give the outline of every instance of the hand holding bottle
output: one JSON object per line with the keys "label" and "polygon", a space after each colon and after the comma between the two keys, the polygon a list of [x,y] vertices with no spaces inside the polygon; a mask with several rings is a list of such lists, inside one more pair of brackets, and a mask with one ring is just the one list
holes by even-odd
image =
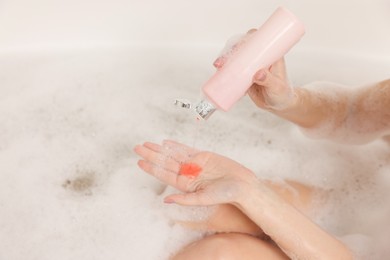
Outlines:
{"label": "hand holding bottle", "polygon": [[[269,69],[260,69],[253,77],[253,83],[247,93],[256,105],[261,108],[271,110],[285,110],[292,106],[297,101],[297,96],[288,81],[287,76],[284,59],[283,58],[275,62]],[[236,37],[228,41],[220,56],[215,61],[213,65],[218,69],[222,68],[231,55],[240,48],[240,47],[256,29],[251,29],[247,34],[238,38]]]}

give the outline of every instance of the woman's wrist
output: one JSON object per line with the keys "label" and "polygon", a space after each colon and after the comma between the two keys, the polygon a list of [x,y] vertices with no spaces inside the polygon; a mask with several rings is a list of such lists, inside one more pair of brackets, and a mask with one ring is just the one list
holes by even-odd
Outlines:
{"label": "woman's wrist", "polygon": [[271,112],[282,115],[285,114],[290,114],[297,110],[302,104],[302,100],[304,100],[304,96],[306,95],[305,90],[301,88],[294,88],[291,93],[291,96],[285,104],[278,109],[271,106],[267,109]]}
{"label": "woman's wrist", "polygon": [[267,186],[265,182],[255,177],[250,180],[240,185],[240,190],[239,195],[233,203],[244,212],[248,212],[254,209],[263,209],[268,207],[268,205],[274,204],[274,202],[280,203],[282,201],[276,193]]}
{"label": "woman's wrist", "polygon": [[[290,256],[295,255],[303,259],[316,259],[319,254],[324,256],[318,259],[352,259],[349,249],[339,241],[327,233],[291,205],[285,201],[263,182],[259,180],[256,187],[254,184],[252,189],[248,189],[246,197],[241,199],[236,206],[265,232],[269,236]],[[306,241],[303,245],[302,241]],[[289,253],[294,252],[294,254]]]}
{"label": "woman's wrist", "polygon": [[285,109],[281,110],[269,110],[274,114],[287,120],[301,127],[306,128],[310,128],[314,127],[322,120],[324,111],[318,109],[318,104],[320,101],[317,97],[313,97],[313,93],[308,90],[304,88],[295,88],[294,95],[294,100]]}

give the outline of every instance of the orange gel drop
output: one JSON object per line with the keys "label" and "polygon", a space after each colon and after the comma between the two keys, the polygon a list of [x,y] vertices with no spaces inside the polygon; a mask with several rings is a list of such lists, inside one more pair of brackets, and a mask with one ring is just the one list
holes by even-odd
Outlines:
{"label": "orange gel drop", "polygon": [[186,176],[190,178],[194,178],[198,176],[202,170],[203,169],[196,164],[192,163],[188,163],[186,164],[182,164],[179,171],[179,174],[182,175]]}

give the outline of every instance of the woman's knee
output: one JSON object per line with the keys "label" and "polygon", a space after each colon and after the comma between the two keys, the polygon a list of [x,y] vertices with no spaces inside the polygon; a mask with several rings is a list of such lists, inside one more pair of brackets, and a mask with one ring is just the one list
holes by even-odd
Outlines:
{"label": "woman's knee", "polygon": [[176,260],[181,260],[183,259],[188,260],[195,259],[216,260],[220,259],[226,260],[249,259],[288,259],[280,249],[266,242],[248,235],[240,234],[231,233],[227,234],[220,234],[214,235],[193,243],[186,247],[171,259]]}
{"label": "woman's knee", "polygon": [[217,260],[222,259],[226,260],[235,259],[230,257],[235,253],[231,251],[235,250],[234,249],[233,241],[230,237],[225,234],[219,234],[215,235],[209,236],[201,240],[192,243],[184,248],[176,255],[171,260],[188,260],[197,259],[212,260],[210,259]]}

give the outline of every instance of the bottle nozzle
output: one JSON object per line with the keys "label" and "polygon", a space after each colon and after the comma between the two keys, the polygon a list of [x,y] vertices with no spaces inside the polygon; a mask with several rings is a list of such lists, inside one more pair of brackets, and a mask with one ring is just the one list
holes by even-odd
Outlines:
{"label": "bottle nozzle", "polygon": [[180,99],[176,99],[174,103],[174,105],[175,105],[182,108],[194,110],[197,116],[197,119],[200,119],[207,120],[212,114],[216,109],[216,107],[212,104],[206,100],[202,100],[198,103],[196,105],[194,109],[192,105],[188,100]]}
{"label": "bottle nozzle", "polygon": [[216,109],[216,107],[212,104],[206,100],[202,100],[196,105],[195,110],[196,114],[197,113],[199,119],[202,119],[207,120],[213,113]]}

